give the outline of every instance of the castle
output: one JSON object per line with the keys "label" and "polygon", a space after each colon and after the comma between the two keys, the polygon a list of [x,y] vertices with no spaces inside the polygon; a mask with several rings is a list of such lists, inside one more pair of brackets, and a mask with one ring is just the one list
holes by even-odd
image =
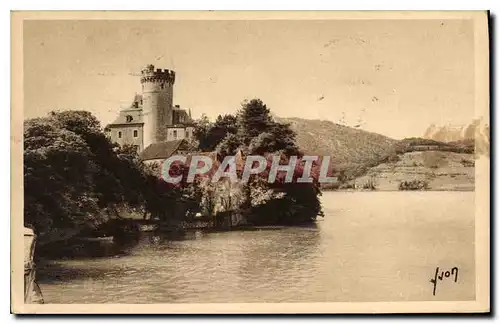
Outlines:
{"label": "castle", "polygon": [[194,126],[190,110],[181,109],[178,105],[173,106],[173,88],[175,81],[175,72],[167,69],[155,69],[154,65],[149,64],[141,70],[140,77],[142,88],[142,94],[136,94],[131,104],[121,110],[115,121],[106,127],[108,134],[112,141],[122,145],[128,144],[136,147],[143,160],[161,160],[182,149],[189,150],[187,144],[193,137]]}

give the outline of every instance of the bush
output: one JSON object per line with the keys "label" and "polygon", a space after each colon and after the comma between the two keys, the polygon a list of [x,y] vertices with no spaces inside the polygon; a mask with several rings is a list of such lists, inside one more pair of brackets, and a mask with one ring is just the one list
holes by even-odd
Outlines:
{"label": "bush", "polygon": [[356,189],[355,183],[344,183],[346,184],[342,184],[340,187],[340,189]]}
{"label": "bush", "polygon": [[[389,155],[383,159],[382,158],[381,163],[395,163],[401,160],[398,154],[396,153]],[[402,153],[401,151],[400,153]]]}
{"label": "bush", "polygon": [[429,185],[427,181],[423,180],[412,180],[410,181],[402,181],[399,185],[399,190],[427,190],[429,189]]}
{"label": "bush", "polygon": [[475,163],[472,159],[472,161],[464,159],[463,159],[460,161],[463,166],[466,167],[474,167],[475,165]]}
{"label": "bush", "polygon": [[399,155],[396,154],[388,156],[387,161],[390,162],[396,162],[400,161],[400,159]]}
{"label": "bush", "polygon": [[375,177],[370,177],[362,186],[363,189],[370,190],[375,190],[377,189],[377,185],[376,182]]}

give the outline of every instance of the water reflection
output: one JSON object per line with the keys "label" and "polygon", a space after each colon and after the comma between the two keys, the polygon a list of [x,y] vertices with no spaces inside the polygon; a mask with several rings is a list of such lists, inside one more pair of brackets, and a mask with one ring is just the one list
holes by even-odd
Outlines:
{"label": "water reflection", "polygon": [[[293,300],[299,300],[304,289],[313,284],[321,255],[321,250],[320,246],[321,236],[319,231],[299,229],[288,229],[274,232],[271,236],[267,233],[263,233],[249,243],[245,244],[244,248],[238,263],[238,280],[236,286],[247,290],[257,296],[259,292],[276,301]],[[258,302],[259,298],[255,297],[247,301]]]}
{"label": "water reflection", "polygon": [[271,236],[265,231],[258,234],[249,242],[245,242],[245,246],[241,247],[243,252],[241,266],[241,271],[245,273],[255,273],[265,271],[289,271],[297,267],[296,262],[307,263],[312,262],[312,259],[319,256],[319,250],[320,235],[319,231],[308,231],[300,229],[288,229],[286,230],[277,230]]}
{"label": "water reflection", "polygon": [[48,244],[43,246],[37,247],[37,262],[43,262],[44,260],[77,259],[85,259],[104,258],[127,255],[130,248],[132,248],[140,242],[136,239],[116,241],[112,239],[99,241],[79,240],[75,239],[70,241],[54,244]]}
{"label": "water reflection", "polygon": [[84,265],[81,267],[69,267],[64,264],[52,262],[41,261],[38,267],[37,277],[38,281],[46,284],[62,282],[67,282],[75,280],[96,280],[104,278],[109,273],[109,269],[97,268],[90,268]]}
{"label": "water reflection", "polygon": [[[159,232],[143,233],[135,240],[123,240],[110,245],[102,242],[80,249],[80,255],[69,259],[47,261],[39,267],[39,280],[46,303],[158,303],[181,302],[211,303],[222,302],[291,302],[428,300],[432,294],[432,286],[428,284],[428,269],[432,273],[440,261],[453,255],[453,263],[460,267],[462,282],[446,295],[445,289],[434,299],[449,300],[465,300],[474,298],[474,266],[473,193],[435,193],[425,196],[409,193],[406,199],[393,199],[394,205],[380,204],[377,192],[363,197],[365,203],[361,206],[356,195],[334,196],[324,200],[326,217],[313,227],[264,230],[218,232]],[[387,196],[399,193],[380,193]]]}

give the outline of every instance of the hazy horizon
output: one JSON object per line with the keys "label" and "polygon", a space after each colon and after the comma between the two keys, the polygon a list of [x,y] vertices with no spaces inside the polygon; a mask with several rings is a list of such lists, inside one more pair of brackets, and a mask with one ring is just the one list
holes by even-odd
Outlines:
{"label": "hazy horizon", "polygon": [[261,98],[276,116],[327,120],[396,138],[421,136],[430,124],[468,124],[474,117],[474,41],[472,21],[468,20],[317,20],[181,21],[66,20],[40,21],[32,20],[24,22],[24,74],[25,118],[43,116],[52,110],[78,109],[92,111],[104,126],[114,120],[121,106],[129,104],[141,88],[138,76],[132,76],[147,64],[175,70],[174,103],[191,110],[195,119],[206,113],[212,120],[219,114],[234,113],[244,99]]}

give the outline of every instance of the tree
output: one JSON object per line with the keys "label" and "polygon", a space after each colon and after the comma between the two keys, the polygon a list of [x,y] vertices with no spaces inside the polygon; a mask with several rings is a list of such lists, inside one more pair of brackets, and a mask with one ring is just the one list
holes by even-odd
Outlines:
{"label": "tree", "polygon": [[[323,216],[321,205],[318,197],[321,195],[319,184],[319,166],[314,162],[310,170],[311,183],[300,183],[296,180],[302,177],[304,172],[305,162],[299,160],[296,165],[290,182],[286,182],[285,172],[278,172],[274,183],[269,183],[268,180],[270,170],[272,163],[272,157],[276,155],[280,156],[280,164],[288,164],[290,157],[282,152],[275,152],[271,154],[267,153],[267,167],[263,172],[250,178],[249,185],[249,193],[252,203],[252,210],[247,217],[250,223],[261,225],[278,224],[287,225],[315,222],[317,216]],[[258,204],[254,203],[258,199],[262,201]]]}
{"label": "tree", "polygon": [[233,134],[229,134],[217,145],[216,150],[220,157],[223,158],[227,156],[231,156],[236,154],[237,150],[242,146],[242,143],[240,139],[237,135]]}
{"label": "tree", "polygon": [[299,156],[303,156],[299,149],[296,143],[296,133],[291,129],[290,124],[287,124],[274,122],[271,127],[270,132],[273,135],[274,141],[273,145],[269,147],[269,151],[280,151],[284,153],[288,156],[296,155]]}
{"label": "tree", "polygon": [[37,118],[24,122],[24,219],[25,225],[34,227],[38,233],[48,231],[54,227],[67,227],[92,222],[97,208],[98,199],[94,193],[94,187],[91,174],[95,171],[95,167],[91,161],[92,154],[85,141],[73,132],[59,127],[50,118]]}
{"label": "tree", "polygon": [[120,216],[118,210],[123,208],[134,209],[144,209],[153,214],[160,214],[174,205],[182,189],[173,187],[159,179],[159,175],[141,162],[135,148],[128,146],[121,147],[111,142],[103,132],[97,119],[91,113],[84,111],[51,112],[47,117],[28,120],[24,122],[24,153],[25,225],[34,227],[38,234],[49,232],[55,228],[70,228],[95,227],[113,217]]}
{"label": "tree", "polygon": [[208,151],[211,145],[208,138],[208,134],[209,130],[212,126],[210,121],[208,117],[207,116],[203,114],[200,119],[196,120],[194,124],[195,124],[193,135],[194,137],[198,142],[198,146],[201,151]]}
{"label": "tree", "polygon": [[239,129],[239,135],[245,145],[249,145],[252,139],[258,137],[261,133],[268,132],[274,125],[274,124],[270,115],[270,111],[264,103],[259,99],[252,99],[252,100],[243,102],[242,107],[238,113]]}
{"label": "tree", "polygon": [[131,207],[138,207],[143,204],[144,200],[142,194],[145,184],[144,166],[140,161],[137,152],[133,146],[127,145],[121,147],[110,140],[102,130],[100,123],[90,112],[84,111],[65,111],[61,112],[51,112],[50,117],[58,126],[74,133],[82,138],[86,143],[92,154],[92,162],[95,168],[95,172],[93,175],[93,180],[95,187],[95,192],[98,198],[99,207],[104,208],[114,208],[120,205],[127,205]]}
{"label": "tree", "polygon": [[236,116],[229,114],[224,115],[219,115],[216,120],[212,127],[209,131],[208,136],[211,143],[214,148],[222,139],[223,139],[229,134],[236,134],[238,130],[238,125]]}
{"label": "tree", "polygon": [[288,163],[291,156],[299,158],[303,155],[296,144],[296,135],[288,124],[284,124],[274,121],[267,106],[259,99],[254,99],[243,103],[242,107],[238,114],[238,122],[240,126],[238,134],[246,152],[250,154],[257,154],[267,156],[268,160],[267,169],[262,173],[251,178],[248,184],[247,196],[248,204],[252,206],[248,215],[249,221],[255,224],[294,224],[314,221],[318,215],[323,215],[319,198],[321,194],[318,181],[318,172],[310,173],[314,180],[312,183],[297,183],[296,179],[303,174],[304,163],[297,163],[292,183],[284,182],[284,174],[278,174],[276,182],[271,184],[267,182],[272,156],[279,155],[282,164]]}
{"label": "tree", "polygon": [[295,143],[295,134],[288,124],[282,124],[274,122],[269,125],[268,131],[260,133],[259,135],[251,139],[248,148],[248,154],[262,154],[270,152],[281,152],[288,156],[302,156],[302,154]]}
{"label": "tree", "polygon": [[237,118],[232,115],[229,114],[225,115],[219,115],[214,123],[211,123],[208,118],[204,116],[199,120],[196,123],[194,134],[199,143],[199,149],[205,152],[209,151],[213,151],[222,140],[229,134],[236,134],[238,129]]}
{"label": "tree", "polygon": [[[318,173],[314,174],[314,183],[296,183],[297,177],[302,175],[304,163],[299,163],[296,168],[293,183],[286,183],[282,174],[277,175],[278,181],[272,184],[268,183],[267,178],[273,155],[280,155],[283,164],[288,162],[290,156],[296,156],[300,159],[302,155],[296,143],[296,135],[289,124],[277,123],[273,118],[268,107],[259,99],[253,99],[249,101],[244,101],[236,116],[229,115],[219,116],[214,123],[210,123],[208,118],[204,117],[198,122],[196,134],[200,144],[199,148],[203,151],[211,151],[215,150],[220,158],[236,154],[240,150],[247,155],[258,155],[267,156],[268,160],[267,170],[258,175],[252,175],[247,183],[241,188],[242,198],[238,200],[239,207],[233,207],[243,212],[251,223],[258,224],[293,224],[314,221],[318,215],[322,215],[321,205],[319,199],[321,193],[318,181]],[[205,186],[197,191],[203,191],[206,197],[212,197],[212,186]]]}

